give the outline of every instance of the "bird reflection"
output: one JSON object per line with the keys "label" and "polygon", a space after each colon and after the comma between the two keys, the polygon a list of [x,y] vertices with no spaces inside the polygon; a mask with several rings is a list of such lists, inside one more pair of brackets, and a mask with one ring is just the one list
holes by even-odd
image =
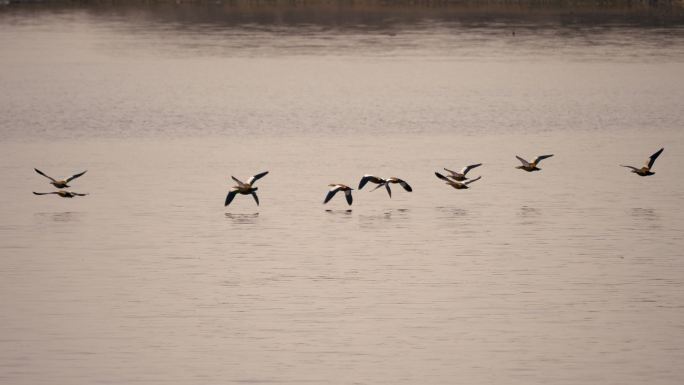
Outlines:
{"label": "bird reflection", "polygon": [[46,219],[54,222],[63,223],[67,223],[76,221],[80,220],[82,213],[76,212],[53,212],[49,213],[45,212],[43,213],[36,213],[36,217],[40,219]]}
{"label": "bird reflection", "polygon": [[523,225],[527,225],[534,224],[538,223],[538,218],[542,215],[542,211],[538,208],[526,206],[522,206],[517,214],[521,219],[523,221],[519,222]]}
{"label": "bird reflection", "polygon": [[352,209],[341,209],[339,210],[327,209],[324,211],[331,214],[344,215],[348,215],[352,213]]}
{"label": "bird reflection", "polygon": [[467,216],[468,214],[468,210],[462,208],[452,207],[446,207],[442,206],[440,207],[436,207],[436,210],[443,214],[442,216],[449,217],[460,217]]}
{"label": "bird reflection", "polygon": [[648,221],[656,221],[660,219],[659,215],[658,215],[657,211],[651,208],[631,208],[631,215],[636,219],[642,219]]}
{"label": "bird reflection", "polygon": [[225,217],[231,220],[236,224],[255,224],[258,218],[259,214],[258,212],[254,213],[243,214],[229,213],[225,213]]}
{"label": "bird reflection", "polygon": [[645,229],[654,230],[661,229],[662,225],[660,221],[660,216],[656,210],[651,208],[638,208],[632,208],[629,213],[632,219],[631,228],[632,229],[639,232],[643,232]]}
{"label": "bird reflection", "polygon": [[540,215],[541,215],[541,213],[540,209],[532,207],[526,206],[522,206],[519,211],[518,215],[522,217],[536,217]]}
{"label": "bird reflection", "polygon": [[397,209],[390,209],[375,213],[362,215],[359,216],[359,221],[362,226],[367,226],[372,225],[379,224],[383,222],[398,219],[404,219],[410,214],[410,210],[405,208],[401,208]]}

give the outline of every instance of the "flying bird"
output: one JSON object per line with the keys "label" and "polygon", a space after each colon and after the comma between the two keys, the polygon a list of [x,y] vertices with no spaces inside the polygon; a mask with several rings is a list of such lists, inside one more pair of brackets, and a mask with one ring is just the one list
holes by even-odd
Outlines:
{"label": "flying bird", "polygon": [[639,169],[635,167],[626,165],[620,165],[620,166],[628,168],[632,170],[631,172],[635,173],[640,176],[648,176],[656,174],[650,170],[658,156],[663,152],[664,148],[662,148],[650,156],[646,161],[645,165]]}
{"label": "flying bird", "polygon": [[443,180],[449,185],[455,188],[456,189],[467,189],[469,188],[469,184],[481,179],[481,175],[476,178],[468,180],[464,182],[453,180],[437,172],[435,172],[435,174],[439,179]]}
{"label": "flying bird", "polygon": [[412,192],[412,188],[408,183],[401,179],[394,177],[386,178],[381,178],[366,174],[361,178],[359,185],[359,191],[369,182],[377,184],[376,188],[370,191],[374,191],[381,187],[385,187],[391,199],[391,193],[390,184],[400,184],[407,192]]}
{"label": "flying bird", "polygon": [[352,205],[353,200],[352,195],[352,191],[353,189],[345,185],[341,184],[329,184],[330,189],[324,200],[324,204],[328,203],[335,194],[339,191],[344,191],[345,195],[348,205]]}
{"label": "flying bird", "polygon": [[85,196],[89,194],[87,194],[77,193],[64,190],[59,190],[59,191],[43,193],[33,192],[33,194],[38,195],[43,195],[56,194],[63,198],[72,198],[76,196]]}
{"label": "flying bird", "polygon": [[444,168],[444,170],[450,173],[449,177],[457,181],[463,181],[467,179],[466,174],[471,170],[482,165],[482,163],[478,163],[478,164],[469,165],[465,167],[459,172],[454,171]]}
{"label": "flying bird", "polygon": [[59,189],[70,187],[67,183],[81,176],[87,172],[87,170],[80,173],[74,175],[66,179],[61,180],[57,180],[47,175],[41,171],[36,168],[33,169],[39,174],[51,180],[50,184],[51,184],[57,188],[61,188]]}
{"label": "flying bird", "polygon": [[246,183],[244,183],[233,176],[230,177],[239,184],[231,188],[226,197],[224,206],[228,206],[232,201],[237,194],[247,195],[251,194],[256,202],[257,206],[259,205],[259,200],[256,194],[258,188],[252,186],[256,181],[268,174],[268,171],[255,175],[249,178]]}
{"label": "flying bird", "polygon": [[531,162],[529,162],[519,156],[516,155],[516,158],[523,164],[520,166],[515,167],[529,172],[542,170],[536,166],[544,159],[549,158],[553,156],[553,154],[549,154],[551,155],[542,155],[537,157]]}

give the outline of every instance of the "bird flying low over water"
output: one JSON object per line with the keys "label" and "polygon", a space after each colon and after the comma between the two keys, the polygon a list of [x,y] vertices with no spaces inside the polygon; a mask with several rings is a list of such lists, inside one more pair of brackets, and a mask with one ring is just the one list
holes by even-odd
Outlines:
{"label": "bird flying low over water", "polygon": [[81,193],[77,193],[63,190],[59,190],[59,191],[43,193],[33,192],[33,194],[38,195],[43,195],[56,194],[63,198],[72,198],[76,196],[85,196],[89,194]]}
{"label": "bird flying low over water", "polygon": [[62,180],[57,180],[47,175],[41,171],[36,168],[33,169],[39,174],[51,180],[50,184],[51,184],[57,188],[62,188],[71,187],[67,183],[81,176],[87,172],[87,170],[80,173],[74,175],[66,179]]}
{"label": "bird flying low over water", "polygon": [[469,188],[469,184],[481,179],[481,175],[476,178],[468,180],[464,182],[453,180],[437,172],[435,172],[435,174],[439,179],[443,180],[449,185],[455,188],[456,189],[467,189]]}
{"label": "bird flying low over water", "polygon": [[257,206],[259,205],[259,200],[257,194],[256,196],[257,187],[252,187],[252,184],[261,178],[268,174],[268,171],[255,175],[249,178],[246,183],[244,183],[233,176],[230,177],[239,184],[231,188],[226,197],[224,206],[228,206],[234,198],[236,194],[248,195],[251,194],[256,202]]}
{"label": "bird flying low over water", "polygon": [[640,176],[650,176],[656,173],[650,170],[658,156],[663,152],[664,148],[662,148],[650,156],[646,161],[645,165],[639,169],[635,167],[626,165],[619,165],[623,167],[630,168],[631,172],[635,173]]}
{"label": "bird flying low over water", "polygon": [[522,169],[528,172],[537,171],[542,170],[536,166],[544,159],[549,158],[553,156],[553,154],[549,154],[551,155],[542,155],[537,157],[531,162],[529,162],[519,156],[516,155],[516,158],[523,164],[520,166],[518,166],[515,168]]}
{"label": "bird flying low over water", "polygon": [[395,177],[392,177],[385,179],[366,174],[361,178],[359,185],[359,191],[369,182],[377,184],[376,188],[370,191],[374,191],[381,187],[385,187],[391,199],[391,190],[388,184],[399,184],[408,192],[412,192],[411,186],[403,180]]}
{"label": "bird flying low over water", "polygon": [[447,177],[449,177],[457,181],[463,181],[467,179],[466,174],[472,169],[478,167],[482,165],[482,163],[478,163],[478,164],[469,165],[465,167],[459,172],[453,171],[445,168],[443,169],[451,174]]}
{"label": "bird flying low over water", "polygon": [[345,195],[348,205],[352,205],[353,200],[352,195],[352,191],[353,189],[345,185],[341,184],[328,184],[331,188],[325,198],[324,204],[328,203],[335,194],[339,191],[344,191]]}

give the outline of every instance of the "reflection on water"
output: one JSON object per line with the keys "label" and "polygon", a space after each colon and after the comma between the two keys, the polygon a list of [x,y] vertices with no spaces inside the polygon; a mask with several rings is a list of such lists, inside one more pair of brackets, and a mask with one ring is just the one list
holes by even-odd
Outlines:
{"label": "reflection on water", "polygon": [[[147,383],[176,385],[226,383],[448,385],[456,378],[467,384],[684,384],[683,279],[682,165],[684,78],[684,31],[677,23],[677,13],[659,15],[659,8],[635,6],[609,12],[596,6],[575,15],[568,9],[509,7],[384,7],[385,2],[343,2],[351,6],[275,7],[264,1],[237,8],[221,4],[119,6],[10,6],[0,11],[0,153],[4,154],[0,177],[11,202],[0,205],[0,341],[0,382],[14,385],[47,384]],[[356,195],[353,210],[341,199],[321,205],[322,190],[332,177],[350,181],[370,167],[396,170],[421,189],[389,199],[382,193]],[[68,203],[80,212],[54,212],[66,202],[26,195],[36,181],[30,166],[38,163],[69,170],[86,161],[93,174],[78,184],[105,193]],[[477,158],[490,165],[486,184],[462,194],[435,182],[434,164]],[[652,148],[670,142],[669,158],[658,165],[658,175],[645,184],[627,183],[615,164],[641,146]],[[223,208],[226,174],[263,168],[275,171],[260,183],[261,207],[248,200]],[[552,147],[559,158],[544,172],[525,179],[511,167],[514,153]],[[575,162],[591,158],[593,177]],[[657,28],[647,20],[664,19]]]}
{"label": "reflection on water", "polygon": [[439,206],[441,207],[437,207],[434,209],[443,215],[440,216],[449,217],[466,217],[468,214],[468,210],[466,209],[455,207],[447,207]]}
{"label": "reflection on water", "polygon": [[335,215],[348,215],[352,213],[352,209],[325,209],[325,212]]}
{"label": "reflection on water", "polygon": [[649,229],[650,231],[655,230],[662,229],[661,218],[656,209],[650,208],[633,208],[629,211],[630,217],[634,220],[632,228],[636,230],[644,230]]}
{"label": "reflection on water", "polygon": [[524,205],[518,210],[517,214],[520,220],[520,225],[529,225],[538,224],[542,215],[542,211],[537,208]]}
{"label": "reflection on water", "polygon": [[541,210],[537,208],[524,205],[523,207],[522,205],[518,213],[519,216],[524,218],[537,217],[541,214]]}
{"label": "reflection on water", "polygon": [[41,222],[47,221],[59,223],[67,223],[79,221],[81,220],[85,213],[81,212],[70,212],[45,212],[35,213],[34,216]]}
{"label": "reflection on water", "polygon": [[383,229],[386,225],[396,229],[405,228],[411,217],[411,210],[404,208],[393,208],[369,213],[366,212],[358,216],[358,222],[360,227],[366,229]]}
{"label": "reflection on water", "polygon": [[659,220],[659,216],[656,210],[652,208],[633,208],[629,211],[633,217],[637,219],[642,219],[648,221],[655,221]]}
{"label": "reflection on water", "polygon": [[225,217],[229,219],[236,224],[256,224],[258,220],[259,216],[258,212],[254,213],[225,213]]}

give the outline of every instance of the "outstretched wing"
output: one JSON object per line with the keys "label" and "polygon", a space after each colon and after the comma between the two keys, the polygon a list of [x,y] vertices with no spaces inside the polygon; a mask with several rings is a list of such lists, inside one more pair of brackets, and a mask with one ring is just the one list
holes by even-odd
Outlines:
{"label": "outstretched wing", "polygon": [[371,182],[377,184],[381,184],[385,181],[381,178],[379,178],[371,175],[365,174],[360,181],[358,189],[362,189],[368,182]]}
{"label": "outstretched wing", "polygon": [[57,194],[57,192],[53,192],[43,193],[33,192],[33,194],[38,195],[42,195]]}
{"label": "outstretched wing", "polygon": [[444,170],[452,174],[453,175],[458,174],[458,173],[452,170],[445,168],[444,169]]}
{"label": "outstretched wing", "polygon": [[371,182],[376,183],[381,185],[381,184],[385,182],[385,180],[376,176],[365,174],[359,183],[359,190],[360,190],[367,184],[365,183]]}
{"label": "outstretched wing", "polygon": [[531,164],[524,159],[519,156],[516,155],[516,158],[524,165],[522,166],[529,167],[530,165]]}
{"label": "outstretched wing", "polygon": [[72,176],[67,179],[66,180],[67,183],[74,179],[75,179],[81,176],[87,172],[87,170],[80,173],[76,174]]}
{"label": "outstretched wing", "polygon": [[388,193],[391,199],[391,191],[389,183],[386,183],[384,184]]}
{"label": "outstretched wing", "polygon": [[412,189],[410,185],[403,180],[399,179],[398,182],[406,191],[411,192],[412,192]]}
{"label": "outstretched wing", "polygon": [[259,206],[259,200],[257,195],[256,192],[253,191],[251,194],[256,202],[257,206]]}
{"label": "outstretched wing", "polygon": [[664,148],[659,149],[657,152],[650,156],[649,160],[646,162],[648,162],[647,165],[649,169],[652,167],[655,161],[662,152],[663,152]]}
{"label": "outstretched wing", "polygon": [[[325,204],[339,191],[341,187],[338,185],[337,185],[332,188],[329,191],[323,203]],[[348,199],[350,199],[349,197]]]}
{"label": "outstretched wing", "polygon": [[353,205],[352,204],[353,199],[352,196],[352,190],[350,189],[345,191],[345,196],[349,206]]}
{"label": "outstretched wing", "polygon": [[463,183],[467,185],[474,182],[482,178],[482,176],[478,176],[477,178],[471,179],[467,181],[466,181]]}
{"label": "outstretched wing", "polygon": [[553,156],[553,154],[548,154],[550,155],[542,155],[535,158],[533,162],[535,164],[537,164],[544,159],[549,158]]}
{"label": "outstretched wing", "polygon": [[236,190],[233,190],[229,191],[226,197],[224,207],[229,205],[237,194],[238,191]]}
{"label": "outstretched wing", "polygon": [[465,167],[461,170],[461,174],[465,175],[464,176],[472,169],[478,167],[482,165],[482,163],[478,163],[478,164],[469,165]]}
{"label": "outstretched wing", "polygon": [[233,176],[231,176],[232,179],[240,185],[241,185],[241,186],[245,184],[246,183],[244,183],[235,177]]}
{"label": "outstretched wing", "polygon": [[629,168],[635,171],[639,170],[635,167],[626,165],[619,165],[626,168]]}
{"label": "outstretched wing", "polygon": [[248,179],[247,184],[253,185],[252,184],[263,177],[269,173],[269,171],[267,171],[253,176]]}
{"label": "outstretched wing", "polygon": [[441,174],[437,172],[435,172],[435,174],[438,178],[446,181],[450,181],[450,179]]}
{"label": "outstretched wing", "polygon": [[78,193],[72,192],[73,195],[78,196],[85,196],[89,194],[85,193]]}
{"label": "outstretched wing", "polygon": [[33,169],[39,174],[49,179],[54,182],[56,182],[57,181],[53,178],[47,175],[36,168]]}

